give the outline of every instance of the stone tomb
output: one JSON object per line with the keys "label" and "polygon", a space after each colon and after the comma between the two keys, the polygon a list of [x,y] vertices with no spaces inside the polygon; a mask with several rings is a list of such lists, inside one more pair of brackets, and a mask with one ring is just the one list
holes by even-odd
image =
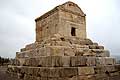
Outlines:
{"label": "stone tomb", "polygon": [[36,25],[36,42],[25,46],[25,48],[20,49],[20,52],[16,52],[16,57],[14,62],[10,66],[9,64],[8,72],[10,73],[18,76],[18,78],[25,80],[112,80],[116,79],[117,80],[116,77],[120,77],[120,68],[118,64],[116,64],[116,59],[111,57],[109,51],[104,49],[104,47],[95,42],[93,42],[89,39],[86,36],[86,16],[78,5],[70,1],[56,7],[50,11],[39,17],[35,19]]}

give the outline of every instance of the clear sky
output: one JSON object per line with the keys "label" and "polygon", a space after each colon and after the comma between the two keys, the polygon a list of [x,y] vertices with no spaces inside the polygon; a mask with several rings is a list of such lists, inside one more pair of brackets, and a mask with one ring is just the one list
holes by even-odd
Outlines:
{"label": "clear sky", "polygon": [[[35,23],[34,19],[39,16],[50,10],[56,6],[63,3],[69,1],[67,0],[0,0],[0,56],[5,57],[15,57],[16,52],[19,51],[20,48],[25,47],[26,44],[33,43],[35,40]],[[87,16],[87,34],[88,38],[89,38],[95,42],[97,42],[101,45],[104,45],[106,49],[110,50],[111,54],[114,55],[120,55],[120,0],[70,0],[78,4]]]}

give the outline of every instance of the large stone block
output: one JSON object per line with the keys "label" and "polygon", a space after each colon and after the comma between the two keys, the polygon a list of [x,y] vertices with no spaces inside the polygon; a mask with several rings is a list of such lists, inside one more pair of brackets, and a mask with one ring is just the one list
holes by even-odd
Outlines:
{"label": "large stone block", "polygon": [[89,49],[96,49],[98,47],[95,45],[89,45]]}
{"label": "large stone block", "polygon": [[[39,61],[38,63],[37,63],[39,67],[45,67],[46,65],[47,62],[48,63],[45,56],[40,56]],[[47,65],[48,65],[49,64],[47,64]]]}
{"label": "large stone block", "polygon": [[30,44],[26,45],[25,49],[26,47],[26,50],[35,49],[36,48],[35,43]]}
{"label": "large stone block", "polygon": [[96,60],[96,65],[114,65],[116,62],[115,58],[107,57],[97,57]]}
{"label": "large stone block", "polygon": [[31,74],[32,76],[41,77],[38,75],[40,68],[41,67],[32,67],[33,74]]}
{"label": "large stone block", "polygon": [[49,75],[50,71],[50,69],[45,67],[41,67],[38,72],[38,75],[41,77],[45,77],[46,79]]}
{"label": "large stone block", "polygon": [[105,71],[110,72],[118,71],[117,70],[115,67],[115,65],[106,65],[105,67],[104,65]]}
{"label": "large stone block", "polygon": [[104,49],[104,46],[98,46],[95,48],[100,49]]}
{"label": "large stone block", "polygon": [[73,51],[75,52],[75,56],[83,56],[84,52],[85,51],[81,48],[77,48]]}
{"label": "large stone block", "polygon": [[51,61],[52,67],[61,67],[62,65],[62,56],[51,56]]}
{"label": "large stone block", "polygon": [[23,66],[25,63],[25,58],[20,58],[16,60],[20,61],[19,62],[20,66]]}
{"label": "large stone block", "polygon": [[61,70],[61,77],[71,77],[79,75],[78,74],[78,68],[76,67],[62,67]]}
{"label": "large stone block", "polygon": [[62,66],[65,67],[69,67],[70,65],[70,56],[62,56]]}
{"label": "large stone block", "polygon": [[61,74],[60,71],[61,73],[61,68],[59,67],[53,67],[49,68],[48,78],[49,77],[55,78],[56,77],[57,78],[58,76],[59,78]]}
{"label": "large stone block", "polygon": [[29,72],[28,67],[26,67],[24,66],[23,68],[23,65],[20,69],[20,73],[23,73],[28,74]]}
{"label": "large stone block", "polygon": [[84,75],[83,76],[79,76],[78,75],[77,80],[96,80],[94,76],[95,75]]}
{"label": "large stone block", "polygon": [[96,57],[86,57],[87,60],[86,63],[87,66],[95,66],[96,64]]}
{"label": "large stone block", "polygon": [[86,57],[82,56],[74,56],[70,57],[70,60],[71,66],[75,67],[76,65],[76,67],[81,66],[85,66],[86,64]]}
{"label": "large stone block", "polygon": [[78,67],[78,75],[91,75],[95,73],[94,68],[95,67]]}
{"label": "large stone block", "polygon": [[96,66],[94,69],[95,73],[98,74],[102,74],[106,72],[104,71],[106,71],[104,66],[102,65],[100,66]]}
{"label": "large stone block", "polygon": [[108,50],[104,50],[104,51],[100,53],[96,53],[96,57],[110,57],[110,52]]}
{"label": "large stone block", "polygon": [[48,46],[50,47],[46,47],[46,52],[48,56],[64,56],[64,47],[60,46]]}
{"label": "large stone block", "polygon": [[47,51],[46,47],[42,47],[37,50],[37,54],[39,54],[41,56],[47,56],[47,52],[45,51]]}
{"label": "large stone block", "polygon": [[25,49],[27,48],[23,48],[19,50],[22,52],[27,50]]}
{"label": "large stone block", "polygon": [[65,47],[64,50],[64,56],[75,56],[75,54],[74,49],[73,49],[70,47]]}

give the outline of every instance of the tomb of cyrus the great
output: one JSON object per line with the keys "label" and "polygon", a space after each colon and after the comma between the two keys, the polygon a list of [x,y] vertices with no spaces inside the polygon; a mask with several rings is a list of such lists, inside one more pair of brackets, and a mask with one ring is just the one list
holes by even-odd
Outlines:
{"label": "tomb of cyrus the great", "polygon": [[36,25],[36,41],[33,43],[27,45],[23,48],[19,50],[21,51],[16,53],[15,61],[8,66],[8,73],[12,75],[16,75],[19,79],[24,80],[116,80],[120,80],[120,65],[116,63],[116,59],[111,57],[110,58],[110,53],[109,51],[104,49],[104,47],[95,42],[93,42],[89,39],[87,38],[86,27],[86,16],[78,5],[72,2],[69,1],[65,3],[56,7],[50,11],[35,19]]}

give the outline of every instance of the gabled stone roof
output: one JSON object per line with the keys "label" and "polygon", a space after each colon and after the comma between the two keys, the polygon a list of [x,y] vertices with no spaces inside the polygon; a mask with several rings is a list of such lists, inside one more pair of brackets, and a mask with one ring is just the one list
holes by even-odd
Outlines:
{"label": "gabled stone roof", "polygon": [[86,16],[78,5],[70,1],[67,2],[54,8],[41,16],[35,19],[35,21],[42,19],[43,19],[49,16],[55,12],[59,10],[65,11],[68,12],[82,16]]}

